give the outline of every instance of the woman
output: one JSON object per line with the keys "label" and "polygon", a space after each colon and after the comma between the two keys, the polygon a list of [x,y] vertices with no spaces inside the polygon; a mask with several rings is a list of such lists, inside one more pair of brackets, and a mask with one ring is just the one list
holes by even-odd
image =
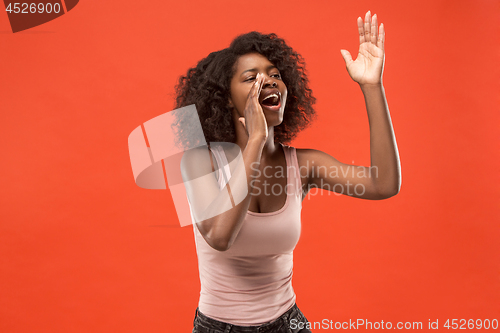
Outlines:
{"label": "woman", "polygon": [[[386,199],[398,193],[401,181],[399,158],[382,82],[385,34],[383,25],[378,26],[377,17],[368,12],[364,20],[357,18],[360,46],[355,62],[347,50],[341,50],[349,75],[359,84],[364,95],[370,126],[371,167],[353,166],[340,162],[328,154],[314,149],[297,149],[286,145],[316,116],[312,107],[315,101],[309,88],[302,57],[274,34],[266,35],[254,32],[237,37],[228,48],[211,54],[181,78],[177,87],[176,108],[195,104],[206,141],[211,151],[199,148],[189,150],[182,156],[181,169],[192,213],[201,284],[200,300],[196,310],[193,332],[310,332],[307,320],[295,303],[296,297],[291,284],[294,248],[299,239],[301,226],[300,215],[302,201],[312,186],[365,199]],[[197,139],[189,135],[193,119],[178,116],[176,124],[180,142],[187,148]],[[192,180],[205,178],[202,187]],[[329,172],[357,168],[355,172]]]}

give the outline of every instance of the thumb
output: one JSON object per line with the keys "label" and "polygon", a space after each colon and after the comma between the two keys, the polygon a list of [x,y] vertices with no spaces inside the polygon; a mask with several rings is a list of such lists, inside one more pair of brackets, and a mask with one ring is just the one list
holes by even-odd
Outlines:
{"label": "thumb", "polygon": [[245,118],[244,117],[240,117],[239,120],[246,129],[245,121]]}
{"label": "thumb", "polygon": [[353,60],[351,55],[349,51],[342,49],[340,51],[343,58],[347,66],[348,65],[353,61]]}

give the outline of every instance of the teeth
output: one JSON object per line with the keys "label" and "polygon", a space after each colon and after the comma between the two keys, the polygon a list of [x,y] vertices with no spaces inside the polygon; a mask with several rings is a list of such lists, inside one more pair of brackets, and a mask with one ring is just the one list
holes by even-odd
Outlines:
{"label": "teeth", "polygon": [[278,95],[274,93],[270,95],[263,99],[263,101],[269,98],[276,97],[274,98],[278,98]]}

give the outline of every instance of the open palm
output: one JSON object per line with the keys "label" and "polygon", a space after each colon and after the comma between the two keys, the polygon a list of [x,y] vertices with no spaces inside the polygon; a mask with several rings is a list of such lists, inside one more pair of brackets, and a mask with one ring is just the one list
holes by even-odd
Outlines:
{"label": "open palm", "polygon": [[345,61],[348,72],[352,79],[361,85],[366,84],[382,84],[382,75],[384,63],[384,53],[385,31],[382,23],[379,29],[376,14],[372,17],[370,11],[367,11],[364,22],[360,16],[357,20],[360,44],[357,57],[354,61],[348,50],[340,50]]}

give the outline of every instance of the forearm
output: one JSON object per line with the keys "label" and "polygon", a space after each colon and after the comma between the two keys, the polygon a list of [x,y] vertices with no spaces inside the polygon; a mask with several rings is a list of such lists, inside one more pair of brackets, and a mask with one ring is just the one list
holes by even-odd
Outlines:
{"label": "forearm", "polygon": [[401,183],[401,170],[398,150],[393,128],[383,85],[379,84],[377,85],[360,85],[364,96],[368,116],[370,131],[370,147],[371,163],[370,174],[377,190],[381,195],[390,196],[398,194]]}

